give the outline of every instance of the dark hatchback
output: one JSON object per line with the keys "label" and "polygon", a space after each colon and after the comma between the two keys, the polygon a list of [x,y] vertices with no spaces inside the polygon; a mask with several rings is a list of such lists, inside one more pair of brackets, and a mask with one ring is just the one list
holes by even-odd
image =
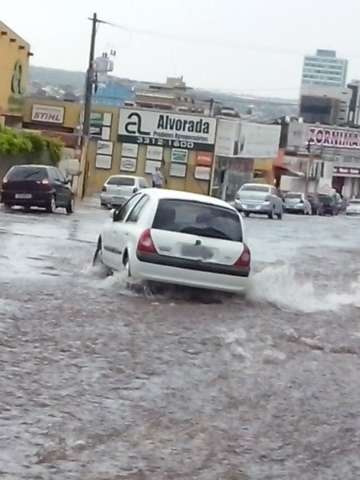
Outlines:
{"label": "dark hatchback", "polygon": [[68,181],[60,170],[56,167],[39,165],[18,165],[12,167],[5,176],[2,183],[1,197],[1,201],[6,207],[21,206],[26,208],[35,207],[45,208],[51,214],[57,207],[64,207],[69,214],[73,212],[73,207],[74,201],[73,194]]}
{"label": "dark hatchback", "polygon": [[330,216],[338,215],[340,208],[335,195],[329,195],[321,194],[318,196],[320,204],[318,213],[323,216],[326,215],[332,215]]}

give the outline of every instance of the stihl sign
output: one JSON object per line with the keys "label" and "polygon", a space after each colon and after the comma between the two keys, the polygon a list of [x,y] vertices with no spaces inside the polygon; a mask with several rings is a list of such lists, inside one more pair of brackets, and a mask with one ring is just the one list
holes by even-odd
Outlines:
{"label": "stihl sign", "polygon": [[56,124],[62,124],[64,120],[64,107],[56,107],[44,105],[33,105],[32,112],[32,121],[36,122]]}

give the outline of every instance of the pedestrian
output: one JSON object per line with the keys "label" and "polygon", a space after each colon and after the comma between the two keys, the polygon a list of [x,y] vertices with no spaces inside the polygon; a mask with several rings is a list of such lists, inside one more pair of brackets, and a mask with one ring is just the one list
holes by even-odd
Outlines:
{"label": "pedestrian", "polygon": [[155,172],[153,172],[152,177],[152,186],[156,188],[163,188],[164,186],[164,177],[161,171],[160,167],[156,167]]}

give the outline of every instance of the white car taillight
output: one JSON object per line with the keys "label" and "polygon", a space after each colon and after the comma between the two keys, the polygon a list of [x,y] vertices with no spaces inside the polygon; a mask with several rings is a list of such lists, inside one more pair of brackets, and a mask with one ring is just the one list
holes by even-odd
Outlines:
{"label": "white car taillight", "polygon": [[242,254],[234,264],[234,268],[245,269],[250,270],[251,257],[251,253],[247,245],[245,244],[244,243],[244,248]]}
{"label": "white car taillight", "polygon": [[154,254],[158,253],[157,252],[151,236],[151,230],[147,228],[141,235],[138,242],[137,249],[137,253]]}

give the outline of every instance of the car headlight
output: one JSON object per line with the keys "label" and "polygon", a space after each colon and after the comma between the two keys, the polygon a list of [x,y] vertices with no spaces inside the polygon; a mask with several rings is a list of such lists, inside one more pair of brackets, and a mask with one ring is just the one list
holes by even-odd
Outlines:
{"label": "car headlight", "polygon": [[263,203],[263,205],[269,205],[271,202],[267,200],[266,199]]}

